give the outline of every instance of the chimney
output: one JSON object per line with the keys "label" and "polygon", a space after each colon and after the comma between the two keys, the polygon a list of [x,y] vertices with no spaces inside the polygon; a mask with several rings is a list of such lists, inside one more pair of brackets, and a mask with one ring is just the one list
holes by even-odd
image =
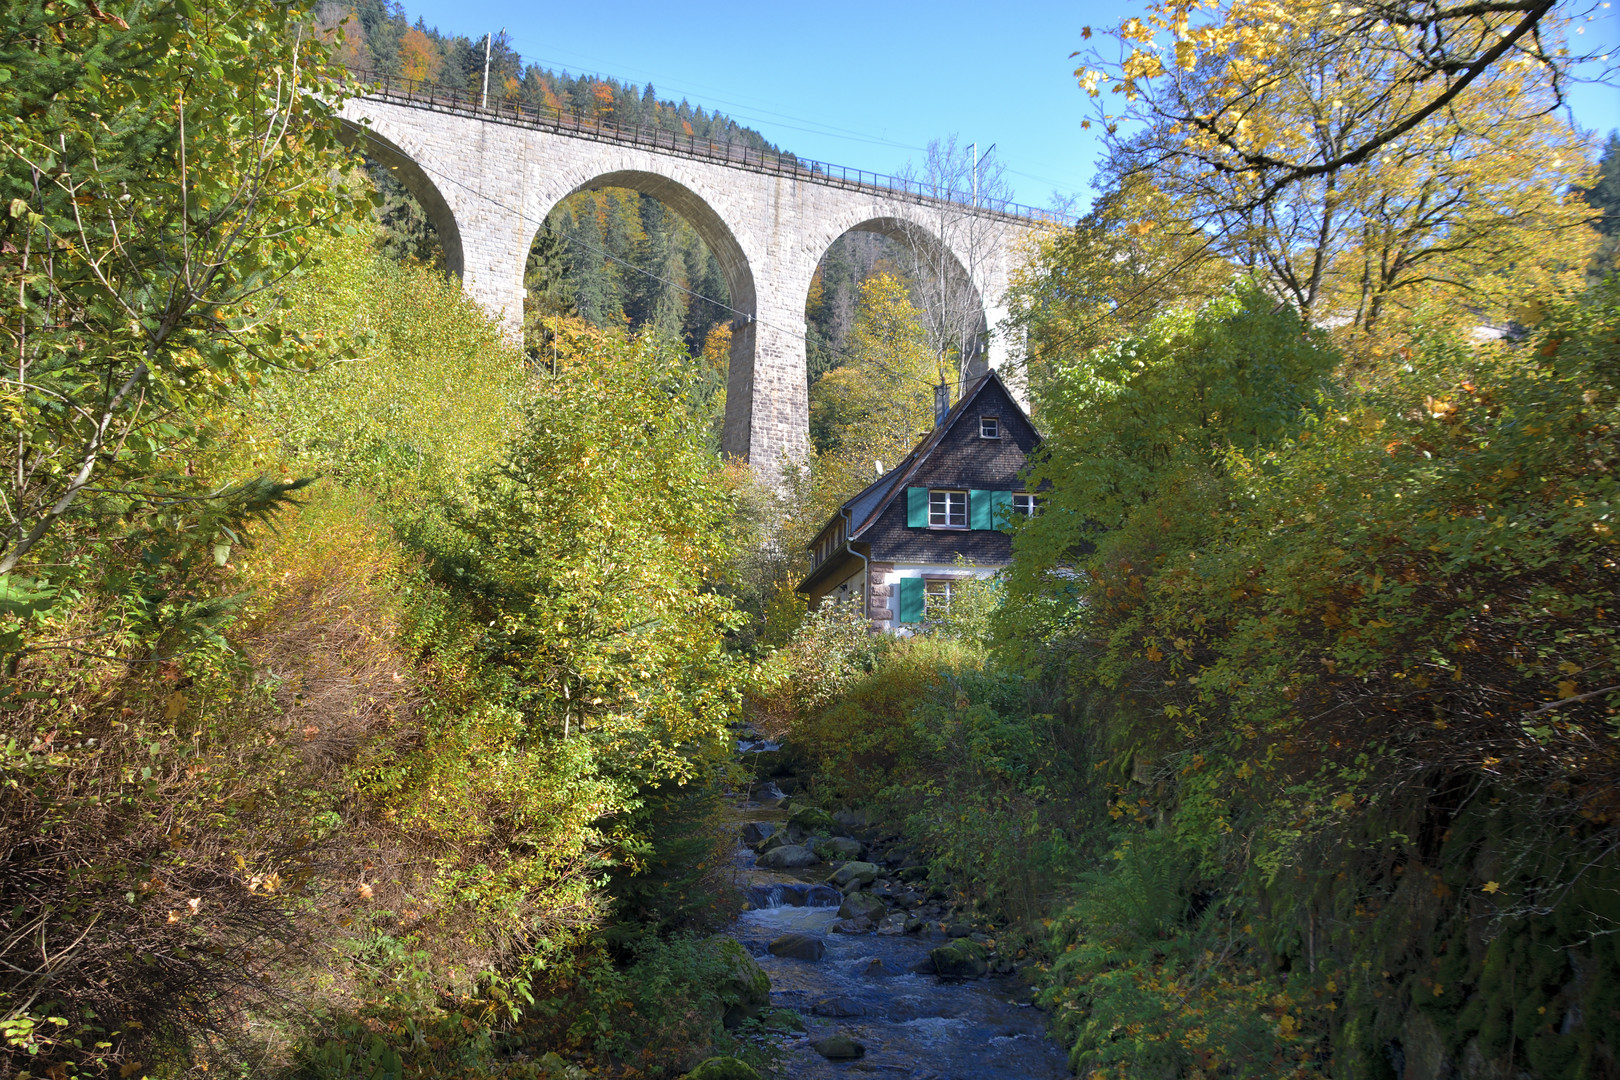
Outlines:
{"label": "chimney", "polygon": [[934,402],[935,426],[942,424],[950,408],[948,388],[943,381],[934,388]]}

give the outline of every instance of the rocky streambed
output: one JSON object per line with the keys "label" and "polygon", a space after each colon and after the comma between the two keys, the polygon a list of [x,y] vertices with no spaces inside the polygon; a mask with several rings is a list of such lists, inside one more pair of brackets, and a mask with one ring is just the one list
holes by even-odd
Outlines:
{"label": "rocky streambed", "polygon": [[1016,958],[1002,954],[992,929],[961,919],[941,889],[928,887],[927,869],[856,814],[831,815],[810,806],[796,806],[771,784],[762,791],[735,797],[732,810],[738,828],[737,871],[748,905],[731,931],[770,979],[770,1006],[797,1010],[807,1030],[786,1040],[781,1075],[799,1080],[819,1080],[853,1073],[932,1080],[1055,1080],[1068,1076],[1064,1052],[1045,1034],[1045,1016],[1031,1006],[1033,995]]}

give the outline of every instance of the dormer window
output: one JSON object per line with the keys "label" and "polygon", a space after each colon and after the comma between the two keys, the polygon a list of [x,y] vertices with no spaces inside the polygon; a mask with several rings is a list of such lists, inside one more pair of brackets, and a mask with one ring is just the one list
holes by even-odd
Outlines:
{"label": "dormer window", "polygon": [[980,416],[980,433],[982,439],[999,439],[1001,435],[999,417],[993,416]]}

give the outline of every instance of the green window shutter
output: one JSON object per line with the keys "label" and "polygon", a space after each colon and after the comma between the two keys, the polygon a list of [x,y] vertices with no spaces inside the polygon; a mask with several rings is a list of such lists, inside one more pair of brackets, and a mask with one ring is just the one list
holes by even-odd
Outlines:
{"label": "green window shutter", "polygon": [[970,490],[969,495],[969,528],[976,530],[989,530],[995,527],[992,504],[993,492],[982,490]]}
{"label": "green window shutter", "polygon": [[995,491],[990,494],[992,527],[999,529],[1007,529],[1011,523],[1012,503],[1012,491]]}
{"label": "green window shutter", "polygon": [[929,526],[929,488],[909,487],[907,491],[907,508],[908,526],[915,528],[925,528]]}
{"label": "green window shutter", "polygon": [[922,578],[911,577],[899,579],[899,621],[903,623],[919,623],[923,621],[925,584]]}

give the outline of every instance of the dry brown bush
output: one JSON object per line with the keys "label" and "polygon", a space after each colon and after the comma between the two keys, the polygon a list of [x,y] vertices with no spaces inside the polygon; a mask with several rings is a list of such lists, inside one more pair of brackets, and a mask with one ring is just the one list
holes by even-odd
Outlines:
{"label": "dry brown bush", "polygon": [[[428,852],[370,813],[349,791],[348,772],[359,764],[384,762],[420,741],[418,708],[424,672],[400,644],[400,555],[375,539],[363,513],[313,509],[295,515],[221,576],[222,591],[251,590],[247,616],[231,637],[238,654],[194,654],[166,663],[129,662],[54,649],[31,654],[18,666],[16,689],[48,695],[0,717],[0,739],[7,739],[0,814],[0,1020],[40,1025],[0,1052],[0,1072],[68,1059],[90,1068],[124,1065],[156,1053],[241,1060],[245,1029],[260,1043],[277,1025],[248,1022],[317,1004],[349,1005],[362,991],[333,961],[343,939],[384,911],[410,912],[409,894],[432,869]],[[114,614],[85,605],[52,631],[59,640],[105,625]]]}

